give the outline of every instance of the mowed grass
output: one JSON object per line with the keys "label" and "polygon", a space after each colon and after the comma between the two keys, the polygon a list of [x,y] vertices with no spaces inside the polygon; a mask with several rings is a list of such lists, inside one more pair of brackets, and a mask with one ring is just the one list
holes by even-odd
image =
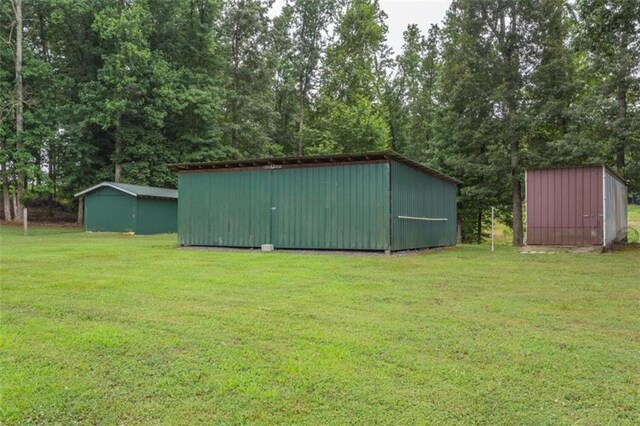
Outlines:
{"label": "mowed grass", "polygon": [[139,236],[82,233],[72,229],[32,228],[30,236],[22,237],[20,228],[2,227],[1,232],[1,422],[5,424],[148,424],[273,423],[296,424],[401,424],[447,423],[520,424],[640,424],[640,251],[599,254],[519,254],[510,247],[466,246],[409,256],[354,256],[319,254],[240,252],[177,249],[175,235]]}
{"label": "mowed grass", "polygon": [[629,205],[628,208],[628,225],[633,228],[640,232],[640,205]]}

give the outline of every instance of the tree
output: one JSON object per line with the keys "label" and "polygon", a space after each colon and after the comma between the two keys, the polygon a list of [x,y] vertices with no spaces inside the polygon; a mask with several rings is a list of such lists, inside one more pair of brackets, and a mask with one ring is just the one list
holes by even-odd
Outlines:
{"label": "tree", "polygon": [[299,99],[296,84],[297,79],[293,62],[294,41],[291,35],[293,22],[293,8],[286,4],[282,10],[281,14],[274,18],[272,28],[270,40],[270,55],[275,65],[275,77],[273,81],[273,85],[276,119],[272,139],[282,146],[283,154],[292,156],[297,153],[299,144],[298,131],[299,127],[298,114]]}
{"label": "tree", "polygon": [[298,143],[297,152],[298,156],[302,156],[304,152],[305,116],[305,109],[309,99],[309,95],[315,88],[318,66],[323,51],[326,45],[330,25],[333,21],[337,6],[335,0],[293,0],[287,7],[290,11],[293,30],[291,59],[292,71],[297,81],[298,103]]}
{"label": "tree", "polygon": [[[318,110],[321,117],[321,126],[325,133],[321,138],[319,145],[342,151],[378,150],[387,148],[390,144],[390,136],[387,119],[382,101],[387,72],[389,65],[389,50],[386,44],[387,27],[384,21],[386,16],[380,8],[377,0],[355,0],[348,5],[339,18],[334,41],[328,47],[323,70]],[[348,127],[365,125],[362,129]],[[344,135],[349,135],[350,139],[344,139]]]}
{"label": "tree", "polygon": [[279,146],[271,141],[275,118],[272,84],[274,66],[268,53],[268,37],[269,23],[267,12],[269,4],[258,0],[235,0],[225,3],[222,28],[223,49],[226,59],[225,76],[226,74],[224,113],[224,141],[241,157],[257,157],[274,155],[280,152]]}
{"label": "tree", "polygon": [[[430,147],[435,135],[434,131],[435,117],[438,107],[436,103],[437,94],[439,58],[439,45],[440,29],[436,26],[431,27],[427,40],[423,37],[416,25],[409,25],[404,34],[404,44],[402,53],[397,58],[397,73],[391,84],[390,90],[395,92],[395,104],[389,104],[388,108],[394,144],[394,149],[416,160],[428,162],[431,156]],[[387,96],[388,101],[392,95]]]}
{"label": "tree", "polygon": [[103,51],[102,56],[103,66],[99,69],[97,80],[87,83],[82,97],[87,106],[85,125],[96,124],[112,135],[114,147],[112,157],[114,168],[114,180],[118,182],[127,179],[138,181],[148,181],[151,168],[155,166],[158,158],[168,158],[167,147],[163,142],[162,128],[168,111],[181,109],[181,105],[177,101],[175,91],[177,74],[157,51],[151,49],[149,42],[152,29],[150,12],[142,1],[129,4],[119,1],[116,5],[106,8],[97,14],[93,27],[99,35]]}
{"label": "tree", "polygon": [[[8,169],[10,145],[8,134],[5,124],[6,119],[9,117],[12,111],[12,107],[11,100],[4,98],[0,98],[0,171],[2,182],[2,190],[4,217],[6,221],[13,221],[13,216],[11,206],[9,177],[11,172]],[[10,93],[9,86],[0,82],[0,92],[5,93]]]}
{"label": "tree", "polygon": [[[234,153],[230,147],[223,144],[222,137],[224,119],[221,115],[225,81],[226,63],[219,38],[221,14],[221,4],[215,0],[183,0],[176,2],[168,2],[159,0],[150,3],[149,8],[154,20],[153,30],[150,35],[150,48],[162,56],[172,69],[179,70],[174,89],[179,108],[168,108],[163,131],[163,143],[169,147],[169,155],[172,161],[208,161],[226,158]],[[174,176],[170,170],[166,170],[167,177]]]}
{"label": "tree", "polygon": [[[4,217],[5,221],[13,221],[13,216],[11,207],[10,188],[10,178],[12,174],[9,165],[11,160],[11,156],[13,140],[13,128],[9,124],[10,119],[13,115],[13,102],[12,79],[13,73],[9,72],[8,67],[3,66],[13,61],[13,53],[9,47],[10,42],[4,38],[0,42],[0,75],[0,161],[2,184],[2,190]],[[4,24],[1,19],[0,24]]]}
{"label": "tree", "polygon": [[438,130],[434,139],[433,160],[439,168],[463,181],[458,200],[463,242],[482,242],[482,228],[487,209],[493,205],[504,207],[508,202],[508,197],[503,197],[505,185],[499,182],[507,171],[503,162],[491,161],[491,156],[497,152],[493,111],[492,90],[495,85],[491,62],[492,48],[485,43],[480,35],[484,28],[477,16],[469,12],[468,5],[455,2],[449,10],[442,30],[442,63],[441,74],[438,80],[441,87],[437,99],[440,109],[434,123]]}
{"label": "tree", "polygon": [[[633,115],[629,114],[630,99],[637,99],[640,77],[640,3],[634,0],[582,0],[577,3],[579,22],[579,42],[587,54],[587,63],[591,77],[590,82],[595,88],[593,95],[603,95],[603,108],[599,114],[598,121],[605,124],[615,160],[615,165],[619,173],[626,173],[626,157],[632,140],[637,140],[640,135],[637,124],[633,125]],[[606,105],[606,100],[611,100],[611,106]],[[632,108],[636,108],[632,100]]]}
{"label": "tree", "polygon": [[24,105],[23,72],[22,64],[23,58],[23,23],[22,0],[11,0],[11,3],[15,20],[14,24],[15,36],[14,54],[15,72],[15,98],[14,102],[15,120],[15,148],[13,157],[13,161],[16,174],[15,192],[15,211],[14,220],[19,221],[22,217],[22,199],[24,195],[26,175],[25,170],[27,160],[27,155],[23,149],[23,113]]}

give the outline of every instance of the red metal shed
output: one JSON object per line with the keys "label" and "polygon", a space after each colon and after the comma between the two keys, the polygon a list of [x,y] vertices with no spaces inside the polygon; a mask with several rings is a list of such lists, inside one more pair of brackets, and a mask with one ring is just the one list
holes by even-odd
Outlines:
{"label": "red metal shed", "polygon": [[597,165],[527,170],[525,175],[527,224],[527,234],[526,241],[528,245],[610,245],[627,225],[627,190],[625,181],[614,171],[605,166]]}

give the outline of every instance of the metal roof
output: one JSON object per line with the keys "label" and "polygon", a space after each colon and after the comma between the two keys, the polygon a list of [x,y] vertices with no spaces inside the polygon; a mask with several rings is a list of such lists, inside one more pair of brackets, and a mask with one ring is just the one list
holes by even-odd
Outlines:
{"label": "metal roof", "polygon": [[526,170],[539,170],[562,169],[589,168],[598,167],[604,167],[611,175],[615,177],[619,180],[626,185],[628,185],[628,181],[620,174],[616,170],[609,166],[605,164],[583,164],[581,165],[564,165],[540,167],[531,167]]}
{"label": "metal roof", "polygon": [[161,198],[178,199],[178,191],[174,189],[144,186],[111,182],[103,182],[75,194],[74,197],[78,197],[102,187],[110,187],[135,197],[150,197]]}
{"label": "metal roof", "polygon": [[172,164],[173,170],[178,172],[189,171],[204,171],[245,168],[270,166],[279,165],[334,165],[338,163],[363,162],[370,162],[386,160],[393,160],[402,163],[429,175],[457,184],[461,184],[462,182],[392,151],[386,151],[382,152],[374,152],[351,154],[338,154],[297,157],[283,157],[256,159],[220,161],[216,162],[184,163]]}

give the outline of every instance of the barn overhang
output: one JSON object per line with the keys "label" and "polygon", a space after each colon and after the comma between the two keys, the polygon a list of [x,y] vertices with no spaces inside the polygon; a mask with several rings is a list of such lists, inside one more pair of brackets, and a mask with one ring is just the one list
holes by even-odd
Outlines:
{"label": "barn overhang", "polygon": [[345,164],[366,164],[382,162],[393,160],[413,168],[425,174],[430,175],[460,186],[462,182],[434,169],[421,164],[393,151],[385,151],[383,152],[374,152],[350,154],[340,154],[294,157],[280,157],[256,159],[220,161],[214,162],[179,163],[172,165],[173,170],[179,173],[196,172],[234,171],[240,169],[274,169],[321,166],[331,166]]}

